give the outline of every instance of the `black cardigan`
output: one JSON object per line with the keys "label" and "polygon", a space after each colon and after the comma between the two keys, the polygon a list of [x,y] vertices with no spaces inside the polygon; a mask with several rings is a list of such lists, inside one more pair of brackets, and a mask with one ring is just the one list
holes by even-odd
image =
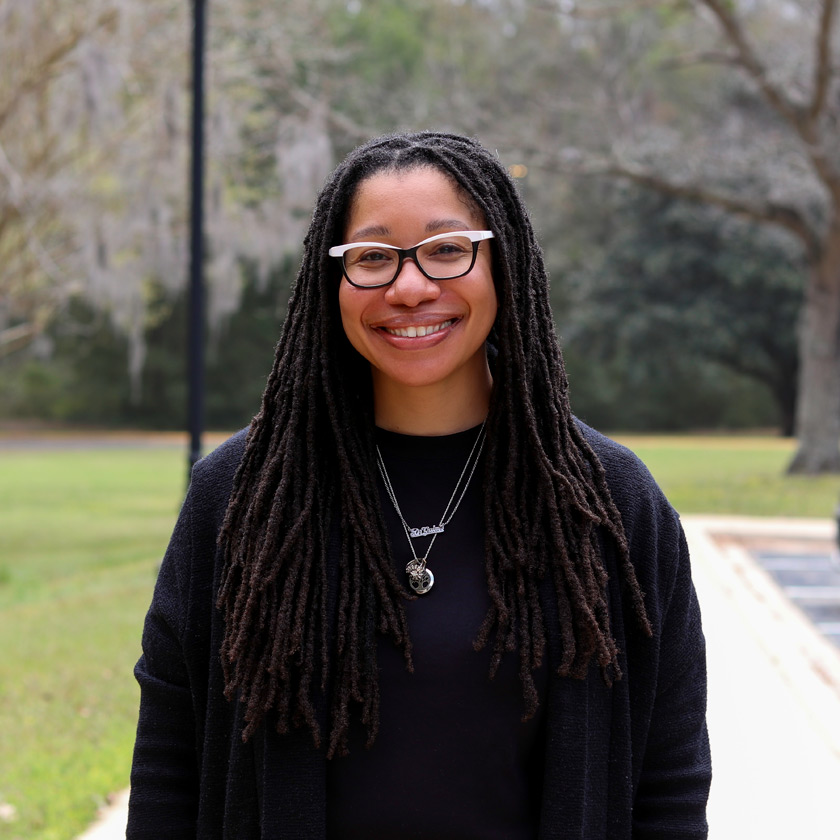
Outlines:
{"label": "black cardigan", "polygon": [[[642,634],[624,604],[613,552],[607,547],[612,630],[621,652],[622,679],[608,689],[595,665],[585,681],[559,677],[555,673],[559,650],[556,634],[549,633],[550,676],[546,716],[546,752],[540,838],[672,840],[707,838],[705,811],[711,772],[705,717],[705,649],[698,604],[691,580],[687,547],[678,518],[641,462],[632,453],[583,425],[584,433],[605,467],[612,496],[621,512],[633,562],[654,631],[652,640]],[[325,759],[305,729],[281,737],[268,725],[243,745],[240,704],[225,700],[219,655],[223,631],[222,615],[213,607],[221,569],[215,543],[246,439],[242,431],[195,465],[191,484],[163,562],[143,633],[143,652],[135,671],[142,693],[132,773],[127,840],[175,838],[325,838]],[[546,628],[558,625],[554,598],[545,598]],[[329,551],[337,565],[336,544]]]}

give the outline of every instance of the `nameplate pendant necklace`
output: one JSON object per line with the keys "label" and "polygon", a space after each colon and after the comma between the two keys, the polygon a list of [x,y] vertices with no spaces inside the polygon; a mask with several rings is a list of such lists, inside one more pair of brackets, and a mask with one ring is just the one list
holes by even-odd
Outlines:
{"label": "nameplate pendant necklace", "polygon": [[[486,437],[484,420],[466,462],[448,502],[437,524],[412,527],[406,522],[401,510],[378,444],[376,446],[377,466],[388,496],[394,507],[407,538],[412,557],[405,569],[411,589],[418,595],[428,594],[434,584],[434,575],[427,564],[428,557],[439,534],[444,533],[445,529],[456,513],[466,493],[482,453]],[[430,536],[431,540],[423,557],[418,556],[412,540]]]}

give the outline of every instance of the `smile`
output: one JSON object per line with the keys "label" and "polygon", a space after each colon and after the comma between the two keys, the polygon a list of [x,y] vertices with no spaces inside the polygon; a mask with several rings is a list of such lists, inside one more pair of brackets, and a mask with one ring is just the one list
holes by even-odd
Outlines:
{"label": "smile", "polygon": [[410,326],[403,328],[394,328],[382,327],[383,331],[395,336],[412,338],[423,337],[434,334],[452,325],[456,319],[449,319],[441,323],[435,325],[425,326]]}

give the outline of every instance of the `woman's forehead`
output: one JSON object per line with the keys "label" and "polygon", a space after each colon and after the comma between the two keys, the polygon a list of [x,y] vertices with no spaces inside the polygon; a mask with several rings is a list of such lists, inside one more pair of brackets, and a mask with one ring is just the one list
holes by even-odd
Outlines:
{"label": "woman's forehead", "polygon": [[413,210],[412,199],[426,202],[437,201],[440,206],[450,200],[452,206],[458,205],[458,212],[450,214],[453,218],[468,223],[467,228],[486,227],[485,215],[476,200],[456,179],[451,173],[430,163],[423,162],[404,167],[383,167],[362,177],[355,186],[338,227],[346,234],[350,234],[350,227],[356,227],[353,221],[359,218],[360,205],[364,205],[365,215],[369,215],[371,210],[379,208],[386,211],[404,204]]}

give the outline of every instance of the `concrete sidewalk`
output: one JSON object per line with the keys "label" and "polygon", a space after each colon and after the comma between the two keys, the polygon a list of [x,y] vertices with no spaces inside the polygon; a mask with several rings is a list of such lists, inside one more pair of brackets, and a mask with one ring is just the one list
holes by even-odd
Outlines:
{"label": "concrete sidewalk", "polygon": [[[840,651],[824,639],[753,559],[742,541],[754,539],[834,542],[835,526],[832,521],[686,516],[682,519],[691,552],[695,581],[702,608],[708,647],[709,693],[708,720],[712,747],[714,778],[709,805],[710,840],[788,840],[794,836],[810,840],[836,840],[840,835],[840,818],[836,798],[840,793]],[[80,840],[117,840],[124,837],[127,797],[124,792]]]}
{"label": "concrete sidewalk", "polygon": [[823,638],[738,541],[748,539],[834,542],[834,522],[718,517],[684,517],[683,522],[691,551],[695,583],[703,612],[709,675],[708,722],[712,747],[714,781],[709,806],[710,840],[777,840],[799,837],[809,840],[838,840],[840,830],[836,797],[840,791],[840,651]]}
{"label": "concrete sidewalk", "polygon": [[101,810],[97,821],[77,840],[125,840],[125,834],[127,818],[129,790],[124,790],[114,796],[111,804]]}

